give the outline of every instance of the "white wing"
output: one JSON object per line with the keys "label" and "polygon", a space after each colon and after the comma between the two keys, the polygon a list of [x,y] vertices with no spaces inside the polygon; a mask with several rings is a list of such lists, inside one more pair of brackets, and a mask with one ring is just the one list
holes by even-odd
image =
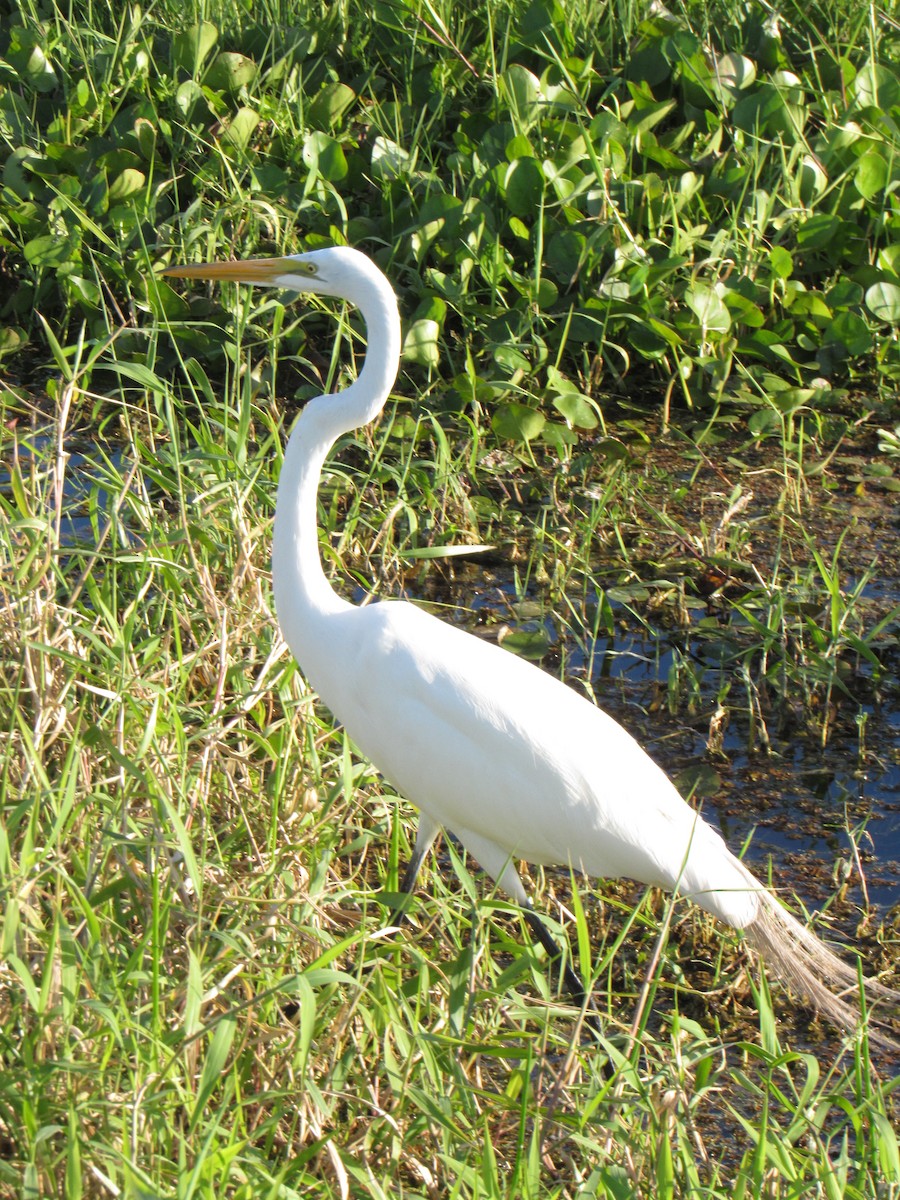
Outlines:
{"label": "white wing", "polygon": [[467,843],[484,840],[507,856],[542,864],[568,865],[598,877],[628,877],[678,890],[734,925],[742,927],[757,914],[756,884],[707,823],[688,806],[662,771],[619,724],[583,697],[528,662],[451,626],[406,603],[389,601],[359,609],[348,609],[331,625],[335,639],[322,655],[329,668],[320,679],[314,663],[305,663],[308,677],[358,746],[408,800]]}

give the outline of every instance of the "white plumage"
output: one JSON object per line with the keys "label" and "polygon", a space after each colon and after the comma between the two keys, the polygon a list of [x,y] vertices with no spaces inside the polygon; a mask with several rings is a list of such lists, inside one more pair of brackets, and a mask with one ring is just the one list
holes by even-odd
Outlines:
{"label": "white plumage", "polygon": [[[376,418],[396,377],[400,347],[400,324],[395,297],[384,275],[364,254],[342,247],[287,257],[171,268],[167,274],[235,280],[342,297],[361,308],[369,336],[364,368],[356,382],[339,394],[312,399],[300,414],[287,445],[278,490],[273,549],[273,581],[279,624],[305,675],[362,751],[421,813],[409,885],[440,827],[450,829],[505,891],[528,910],[531,906],[515,867],[515,859],[566,866],[598,877],[627,877],[678,892],[745,933],[779,973],[840,1025],[853,1026],[856,1011],[830,989],[853,990],[857,975],[785,911],[726,846],[721,837],[680,796],[666,776],[621,726],[590,702],[534,666],[441,621],[406,602],[390,601],[357,608],[336,595],[323,573],[318,548],[316,491],[326,454],[339,436]],[[872,982],[870,994],[896,1012],[899,994]]]}

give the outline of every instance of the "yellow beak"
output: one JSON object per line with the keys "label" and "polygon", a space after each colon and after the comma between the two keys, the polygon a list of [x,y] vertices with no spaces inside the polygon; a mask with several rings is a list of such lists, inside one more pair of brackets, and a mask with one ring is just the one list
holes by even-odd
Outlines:
{"label": "yellow beak", "polygon": [[214,262],[190,265],[178,265],[165,268],[160,274],[169,277],[195,278],[215,280],[227,280],[264,285],[271,284],[280,277],[296,272],[296,264],[289,258],[283,257],[263,258],[226,262]]}

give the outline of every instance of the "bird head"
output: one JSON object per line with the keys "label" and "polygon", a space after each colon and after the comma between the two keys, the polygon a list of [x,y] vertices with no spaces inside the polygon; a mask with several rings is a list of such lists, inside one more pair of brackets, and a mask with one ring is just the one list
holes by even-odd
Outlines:
{"label": "bird head", "polygon": [[167,267],[161,272],[162,276],[216,280],[224,280],[348,298],[352,298],[361,280],[377,269],[365,255],[349,247],[332,247],[283,257],[239,260]]}

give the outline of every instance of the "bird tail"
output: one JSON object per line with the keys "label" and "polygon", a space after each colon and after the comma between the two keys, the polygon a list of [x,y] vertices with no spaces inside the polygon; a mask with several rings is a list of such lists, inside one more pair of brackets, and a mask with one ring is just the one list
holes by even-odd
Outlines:
{"label": "bird tail", "polygon": [[[782,980],[808,999],[815,1008],[839,1027],[850,1030],[858,1025],[860,1017],[857,973],[827,948],[819,938],[784,909],[773,895],[764,889],[757,891],[759,905],[757,915],[743,928],[748,940]],[[871,1005],[869,1031],[870,1040],[893,1050],[900,1050],[900,1044],[891,1037],[892,1022],[900,1018],[900,993],[873,980],[867,978],[864,982],[867,1001]]]}

